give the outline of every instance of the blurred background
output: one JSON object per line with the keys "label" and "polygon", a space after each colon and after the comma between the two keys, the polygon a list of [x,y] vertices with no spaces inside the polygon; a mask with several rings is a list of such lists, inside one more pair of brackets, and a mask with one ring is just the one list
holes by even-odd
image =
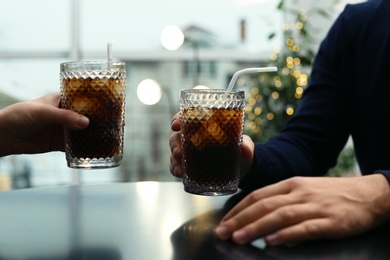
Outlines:
{"label": "blurred background", "polygon": [[[149,180],[158,181],[178,181],[168,172],[170,151],[168,144],[171,118],[177,111],[179,90],[200,85],[212,88],[226,88],[234,72],[247,67],[277,65],[279,72],[268,75],[247,75],[238,79],[236,87],[245,90],[248,101],[245,132],[258,141],[265,140],[277,132],[294,112],[294,108],[299,102],[300,94],[307,84],[310,66],[319,44],[336,17],[348,3],[364,2],[349,0],[291,0],[287,1],[277,0],[145,0],[141,1],[111,0],[0,0],[0,109],[13,103],[37,98],[48,93],[59,91],[59,64],[64,61],[79,60],[106,60],[106,44],[112,40],[114,58],[127,63],[126,121],[124,159],[122,166],[113,169],[88,171],[71,169],[66,166],[65,154],[56,152],[47,154],[6,156],[0,159],[0,190],[83,183],[123,182]],[[346,164],[349,169],[353,166],[353,157],[349,156]]]}

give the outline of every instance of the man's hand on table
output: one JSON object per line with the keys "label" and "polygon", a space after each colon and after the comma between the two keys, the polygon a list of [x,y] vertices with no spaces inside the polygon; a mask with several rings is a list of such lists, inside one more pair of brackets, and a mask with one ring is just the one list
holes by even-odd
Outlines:
{"label": "man's hand on table", "polygon": [[388,180],[381,173],[360,177],[295,177],[254,191],[237,204],[221,221],[215,232],[219,239],[232,239],[235,243],[244,244],[263,236],[268,245],[292,244],[304,241],[325,238],[333,239],[356,235],[364,232],[382,223],[389,218],[390,210],[390,192]]}

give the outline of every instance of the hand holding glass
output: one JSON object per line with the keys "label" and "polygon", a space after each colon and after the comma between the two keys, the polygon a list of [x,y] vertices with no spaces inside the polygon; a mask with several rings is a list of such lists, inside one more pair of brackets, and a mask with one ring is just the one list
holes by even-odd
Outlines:
{"label": "hand holding glass", "polygon": [[80,131],[65,129],[65,149],[68,167],[89,169],[96,168],[106,168],[119,166],[122,160],[123,154],[124,130],[125,96],[126,77],[125,62],[107,61],[96,62],[86,61],[79,62],[67,62],[61,64],[60,80],[61,82],[61,104],[63,108],[72,110],[89,118],[90,122],[89,126],[85,129]]}
{"label": "hand holding glass", "polygon": [[240,163],[243,132],[245,98],[244,91],[239,91],[233,90],[228,92],[224,90],[200,89],[193,89],[189,90],[182,90],[180,94],[180,110],[181,132],[183,156],[183,165],[185,174],[183,180],[185,191],[196,194],[213,196],[231,194],[237,192],[240,175]]}

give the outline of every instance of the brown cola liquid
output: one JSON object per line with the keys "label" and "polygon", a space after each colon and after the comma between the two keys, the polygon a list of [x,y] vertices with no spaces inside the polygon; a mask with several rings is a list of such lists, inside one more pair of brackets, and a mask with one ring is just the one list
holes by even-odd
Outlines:
{"label": "brown cola liquid", "polygon": [[182,119],[181,123],[182,131],[183,164],[185,172],[184,182],[189,185],[210,186],[222,186],[239,180],[240,154],[241,154],[242,138],[243,110],[238,108],[232,109],[215,109],[195,108],[182,111]]}
{"label": "brown cola liquid", "polygon": [[123,143],[124,119],[125,78],[70,78],[68,79],[62,79],[62,107],[79,113],[89,118],[90,124],[86,129],[78,131],[65,129],[65,137],[66,149],[71,158],[104,158],[122,155]]}

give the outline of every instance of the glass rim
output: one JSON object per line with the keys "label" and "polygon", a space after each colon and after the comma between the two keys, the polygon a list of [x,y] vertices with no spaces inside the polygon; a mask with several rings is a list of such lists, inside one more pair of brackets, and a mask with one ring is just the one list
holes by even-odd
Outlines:
{"label": "glass rim", "polygon": [[126,63],[122,61],[112,60],[114,61],[102,60],[82,60],[78,61],[69,61],[60,63],[60,64],[69,65],[86,64],[105,64],[109,64],[107,63],[114,64],[124,64]]}
{"label": "glass rim", "polygon": [[215,93],[222,94],[228,92],[226,93],[233,94],[238,94],[246,92],[243,90],[235,89],[228,91],[226,90],[228,89],[181,89],[180,92],[183,93]]}
{"label": "glass rim", "polygon": [[121,69],[125,70],[125,62],[121,61],[107,61],[100,60],[98,61],[72,61],[64,62],[60,63],[60,70],[63,71],[84,71],[89,70],[93,71],[98,70],[113,70],[111,69],[118,70],[122,70]]}

